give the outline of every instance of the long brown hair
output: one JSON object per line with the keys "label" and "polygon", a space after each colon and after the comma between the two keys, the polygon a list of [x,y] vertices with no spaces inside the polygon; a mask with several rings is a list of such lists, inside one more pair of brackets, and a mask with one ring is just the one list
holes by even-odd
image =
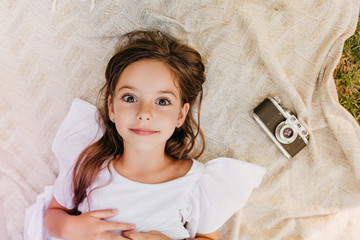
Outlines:
{"label": "long brown hair", "polygon": [[[176,129],[165,145],[165,153],[170,156],[175,160],[197,158],[202,154],[205,148],[205,139],[200,127],[200,111],[203,94],[203,90],[202,85],[205,81],[204,66],[201,56],[196,50],[165,34],[159,31],[136,31],[125,34],[121,37],[116,51],[114,55],[110,60],[107,66],[105,74],[106,81],[99,93],[98,102],[98,107],[105,126],[105,133],[100,139],[83,150],[79,156],[75,166],[73,174],[74,200],[75,207],[70,213],[79,215],[78,206],[87,196],[87,190],[95,180],[99,173],[104,167],[104,163],[111,158],[115,158],[123,154],[123,140],[116,130],[115,125],[109,118],[107,101],[109,96],[113,97],[115,93],[115,88],[121,74],[127,66],[137,61],[145,59],[150,59],[166,63],[174,75],[180,90],[182,100],[182,104],[189,103],[190,107],[188,114],[184,123],[181,127]],[[193,115],[192,108],[198,98],[197,121]],[[199,134],[202,140],[196,144],[200,146],[200,150],[196,154],[195,147],[196,139]],[[109,167],[110,161],[109,160],[106,166]]]}

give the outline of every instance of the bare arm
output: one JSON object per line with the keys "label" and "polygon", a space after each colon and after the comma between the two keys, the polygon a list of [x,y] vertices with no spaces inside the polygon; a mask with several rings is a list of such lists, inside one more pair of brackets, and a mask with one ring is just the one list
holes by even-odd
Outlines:
{"label": "bare arm", "polygon": [[219,240],[218,233],[218,231],[215,231],[215,232],[207,234],[201,234],[197,233],[194,239],[203,240]]}
{"label": "bare arm", "polygon": [[102,219],[114,216],[118,213],[112,209],[106,210],[101,210],[89,212],[76,216],[71,215],[67,213],[67,209],[62,206],[53,197],[45,216],[45,224],[50,234],[55,237],[60,238],[65,238],[75,240],[79,239],[84,239],[88,240],[93,239],[128,239],[110,232],[108,231],[119,231],[134,230],[135,226],[129,224],[105,221]]}
{"label": "bare arm", "polygon": [[51,235],[55,237],[62,238],[64,238],[66,234],[65,226],[67,221],[72,217],[66,211],[67,209],[63,207],[57,202],[55,198],[53,198],[46,212],[45,217],[45,223],[46,227]]}

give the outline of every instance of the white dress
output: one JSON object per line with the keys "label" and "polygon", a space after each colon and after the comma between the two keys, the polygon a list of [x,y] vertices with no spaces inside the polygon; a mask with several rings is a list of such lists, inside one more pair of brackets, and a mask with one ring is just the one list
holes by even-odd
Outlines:
{"label": "white dress", "polygon": [[[262,167],[242,161],[229,158],[217,158],[204,164],[194,160],[191,168],[185,176],[167,182],[156,184],[146,184],[132,181],[118,174],[111,164],[109,170],[104,167],[91,189],[101,186],[90,193],[86,199],[79,205],[79,211],[84,212],[103,209],[118,209],[118,215],[105,220],[136,224],[136,231],[159,231],[173,239],[184,239],[193,238],[197,232],[204,234],[214,232],[222,225],[237,211],[244,206],[254,188],[260,184],[265,171]],[[97,121],[99,114],[96,107],[80,99],[75,99],[53,142],[52,149],[60,164],[60,172],[54,186],[46,187],[45,192],[38,196],[36,203],[26,210],[24,234],[24,239],[40,240],[45,239],[57,239],[50,236],[44,227],[44,214],[53,196],[63,206],[69,209],[73,208],[72,175],[72,168],[80,152],[87,146],[101,137],[103,133],[102,123],[98,124]]]}

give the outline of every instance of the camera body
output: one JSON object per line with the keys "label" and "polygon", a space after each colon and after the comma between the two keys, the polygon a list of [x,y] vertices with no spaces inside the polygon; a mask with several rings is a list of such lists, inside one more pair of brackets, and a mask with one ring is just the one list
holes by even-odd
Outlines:
{"label": "camera body", "polygon": [[302,125],[294,114],[287,110],[282,108],[279,102],[281,102],[275,97],[268,97],[254,109],[253,113],[253,117],[256,121],[261,127],[268,135],[276,145],[283,153],[289,159],[294,156],[302,149],[308,144],[309,138],[309,134],[305,127]]}

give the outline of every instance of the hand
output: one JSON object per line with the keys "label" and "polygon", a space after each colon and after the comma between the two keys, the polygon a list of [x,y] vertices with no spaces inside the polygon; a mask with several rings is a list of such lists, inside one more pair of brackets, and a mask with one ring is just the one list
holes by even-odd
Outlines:
{"label": "hand", "polygon": [[117,210],[110,210],[100,210],[88,212],[82,214],[78,216],[74,216],[68,224],[69,236],[71,240],[106,240],[108,239],[117,240],[129,239],[127,238],[108,231],[125,231],[134,230],[135,226],[131,224],[122,223],[116,222],[112,222],[103,220],[103,219],[115,216],[117,214]]}
{"label": "hand", "polygon": [[135,240],[172,240],[172,239],[161,233],[156,231],[144,232],[139,233],[141,232],[127,231],[125,231],[121,234],[128,239]]}

